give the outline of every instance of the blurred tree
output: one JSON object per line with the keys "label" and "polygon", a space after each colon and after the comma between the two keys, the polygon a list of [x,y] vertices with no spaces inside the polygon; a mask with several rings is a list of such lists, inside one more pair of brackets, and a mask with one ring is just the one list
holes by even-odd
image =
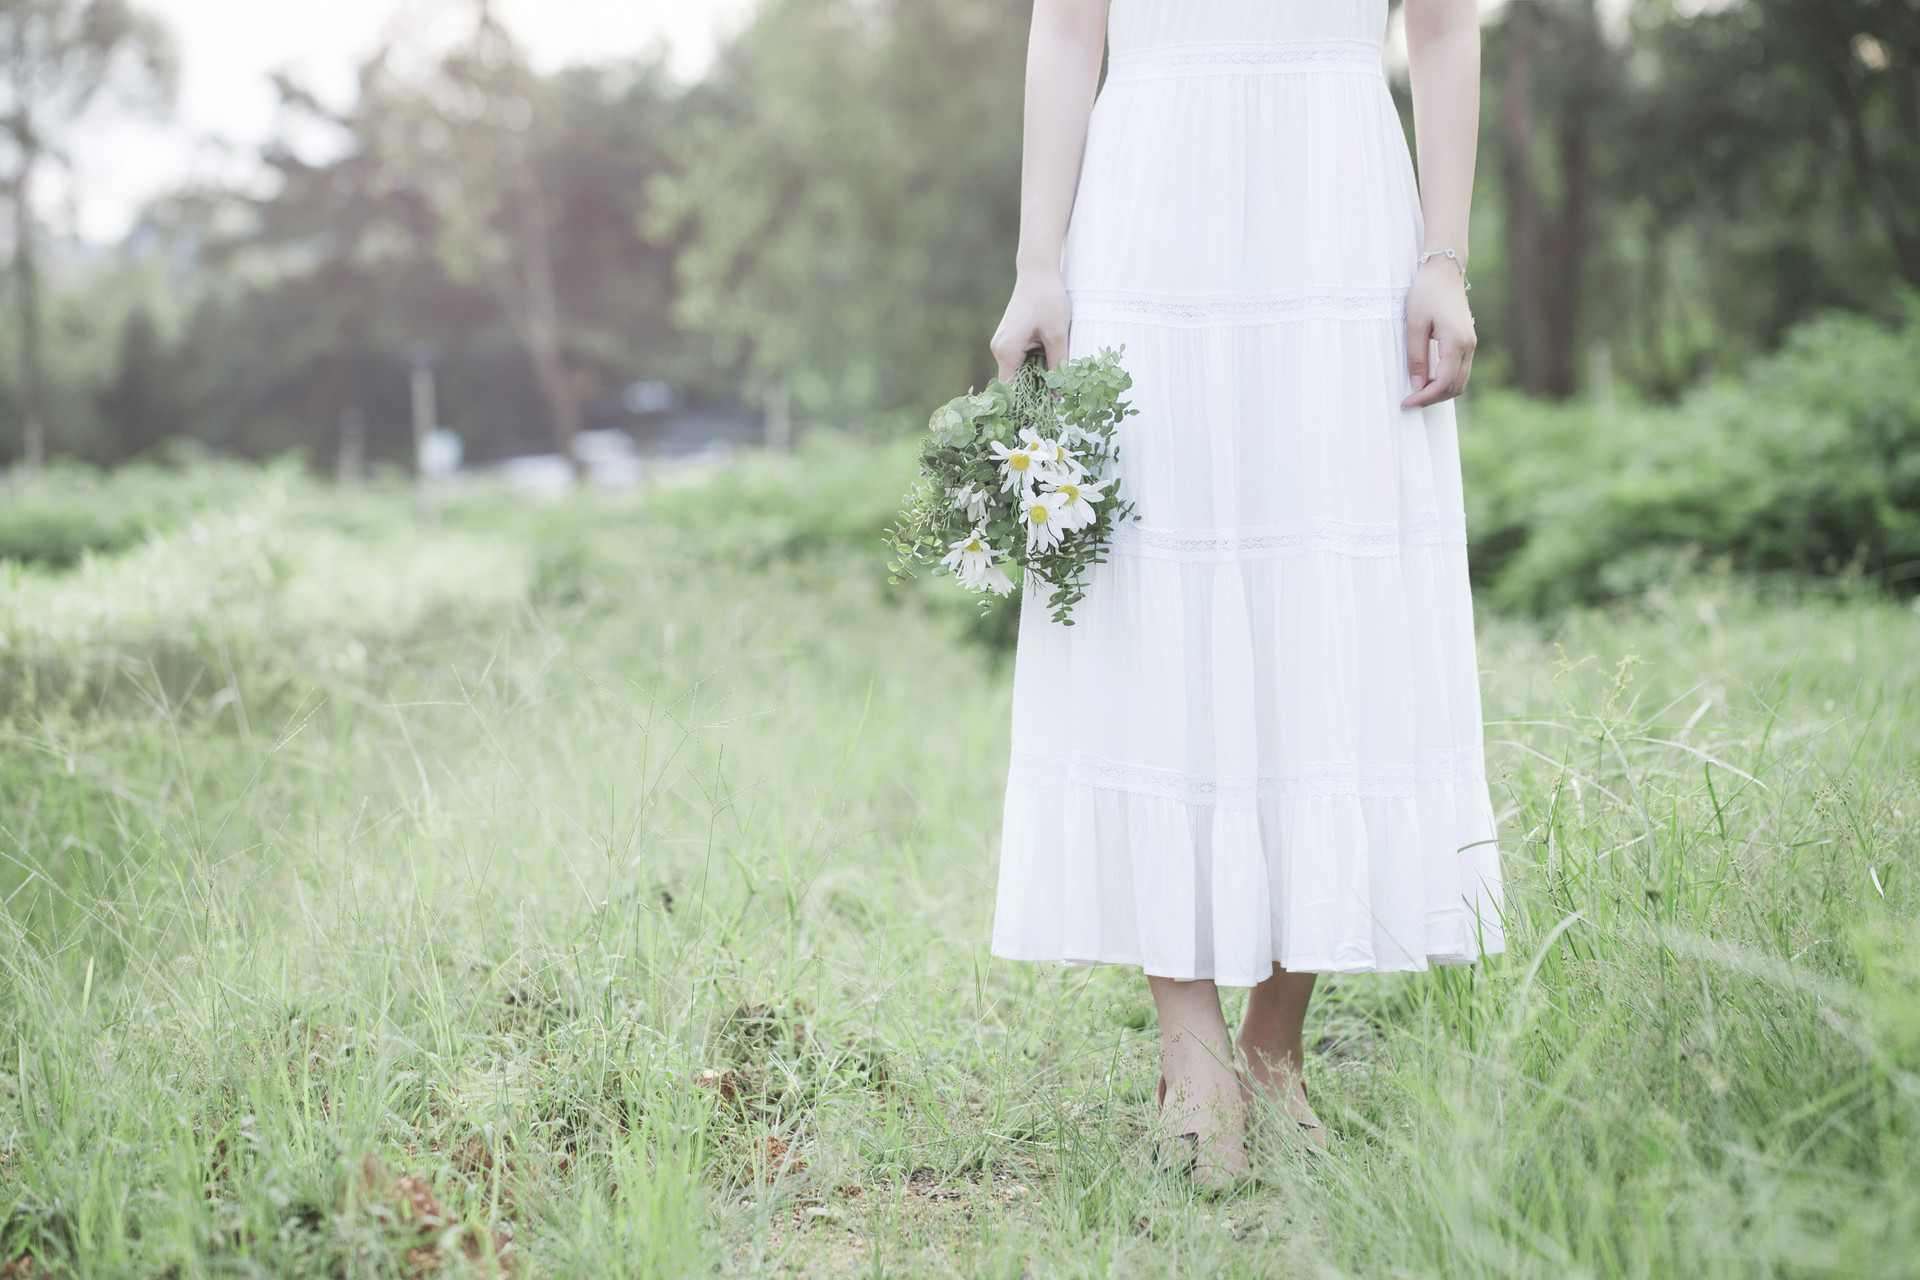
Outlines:
{"label": "blurred tree", "polygon": [[1728,371],[1777,344],[1787,328],[1826,307],[1896,309],[1890,286],[1920,264],[1920,4],[1913,0],[1738,0],[1707,8],[1670,0],[1636,0],[1610,35],[1592,0],[1511,0],[1490,32],[1486,151],[1489,157],[1483,264],[1492,306],[1483,307],[1483,331],[1518,388],[1563,398],[1577,388],[1586,345],[1603,344],[1613,367],[1643,391],[1670,397],[1713,370]]}
{"label": "blurred tree", "polygon": [[1909,283],[1920,288],[1920,3],[1910,0],[1762,0],[1757,6],[1772,52],[1824,87],[1831,117],[1843,137],[1846,158],[1888,242],[1900,272]]}
{"label": "blurred tree", "polygon": [[1508,305],[1507,345],[1511,380],[1527,393],[1565,399],[1576,390],[1590,252],[1597,202],[1594,150],[1603,119],[1617,99],[1618,55],[1602,37],[1594,0],[1515,0],[1507,6],[1499,52],[1504,74],[1499,103],[1499,171],[1503,188]]}
{"label": "blurred tree", "polygon": [[14,273],[17,297],[22,394],[22,451],[28,467],[40,467],[46,456],[47,388],[43,359],[42,304],[34,206],[34,181],[43,159],[59,158],[62,133],[87,113],[107,90],[117,90],[129,104],[152,105],[170,98],[174,73],[171,41],[160,23],[122,0],[0,0],[0,134],[13,151],[9,186],[14,208]]}
{"label": "blurred tree", "polygon": [[1878,229],[1877,257],[1912,283],[1920,286],[1920,4],[1913,0],[1748,0],[1717,11],[1682,18],[1662,4],[1644,42],[1658,89],[1646,97],[1631,142],[1651,147],[1648,164],[1631,175],[1659,186],[1668,203],[1705,200],[1714,192],[1740,200],[1749,218],[1803,217],[1824,203],[1846,218],[1868,222],[1848,238],[1850,251],[1864,248],[1857,231]]}
{"label": "blurred tree", "polygon": [[176,358],[180,403],[195,435],[257,457],[300,446],[316,461],[334,457],[342,412],[361,408],[369,459],[404,462],[411,456],[405,389],[407,364],[424,350],[438,367],[442,419],[464,434],[470,458],[498,457],[562,440],[609,388],[637,378],[661,378],[702,391],[710,363],[672,322],[671,250],[643,237],[638,226],[646,184],[658,171],[675,101],[659,65],[615,65],[535,78],[478,32],[416,74],[402,75],[388,53],[367,62],[352,107],[334,112],[291,82],[280,86],[291,116],[305,133],[318,123],[339,140],[324,160],[278,144],[266,156],[278,182],[264,200],[211,191],[177,199],[165,221],[175,239],[196,255],[201,293]]}
{"label": "blurred tree", "polygon": [[1023,55],[1029,11],[1023,0],[772,0],[689,98],[672,146],[675,165],[654,187],[653,233],[678,249],[681,320],[714,340],[718,352],[747,384],[784,378],[801,412],[842,417],[925,407],[991,375],[985,343],[1011,286],[1017,215]]}
{"label": "blurred tree", "polygon": [[[272,193],[182,192],[153,223],[173,237],[142,269],[188,285],[184,313],[127,314],[135,287],[50,299],[46,361],[52,384],[34,396],[0,365],[0,413],[33,401],[56,405],[64,448],[104,459],[176,428],[255,457],[300,448],[322,465],[335,458],[343,412],[364,410],[369,461],[408,460],[406,368],[421,348],[433,354],[444,416],[481,460],[567,440],[581,421],[618,419],[616,387],[646,377],[779,407],[784,385],[801,417],[902,422],[991,371],[984,345],[1012,278],[1026,0],[770,0],[699,85],[681,91],[657,65],[616,65],[535,76],[484,4],[462,0],[469,24],[453,48],[372,58],[351,107],[334,111],[290,83],[281,86],[298,135],[333,134],[321,158],[286,144],[268,150]],[[1510,0],[1487,30],[1488,94],[1474,258],[1488,383],[1503,373],[1533,394],[1564,397],[1615,372],[1648,396],[1677,399],[1706,375],[1732,373],[1813,313],[1837,307],[1892,315],[1920,230],[1920,0],[1737,0],[1706,11],[1680,0]],[[0,317],[0,344],[39,348],[12,310]]]}
{"label": "blurred tree", "polygon": [[[1857,28],[1826,35],[1824,52],[1801,25],[1844,24],[1866,11],[1899,7],[1801,0],[1746,0],[1711,12],[1687,13],[1664,1],[1639,6],[1630,49],[1632,86],[1611,135],[1605,184],[1612,195],[1611,323],[1630,380],[1655,394],[1674,395],[1705,372],[1733,370],[1757,352],[1773,348],[1790,326],[1822,309],[1838,306],[1891,312],[1897,269],[1885,227],[1877,222],[1857,167],[1847,161],[1842,84],[1818,68],[1835,50],[1850,58]],[[1892,120],[1882,119],[1873,131],[1876,153],[1889,157],[1898,150]]]}
{"label": "blurred tree", "polygon": [[473,27],[469,37],[442,59],[417,96],[395,98],[404,108],[394,116],[395,159],[403,163],[436,222],[432,245],[441,265],[455,281],[487,287],[532,363],[558,452],[576,463],[574,440],[581,427],[581,391],[568,367],[560,302],[555,285],[550,200],[538,153],[546,125],[543,97],[521,49],[493,12],[490,0],[473,0]]}
{"label": "blurred tree", "polygon": [[128,313],[121,330],[115,371],[111,382],[97,398],[101,414],[117,430],[117,451],[123,458],[142,454],[164,439],[180,432],[185,425],[175,402],[172,363],[150,308],[141,304]]}

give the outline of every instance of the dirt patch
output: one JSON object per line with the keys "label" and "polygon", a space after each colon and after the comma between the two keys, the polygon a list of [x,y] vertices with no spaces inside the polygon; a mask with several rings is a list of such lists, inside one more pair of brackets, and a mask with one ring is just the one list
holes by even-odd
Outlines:
{"label": "dirt patch", "polygon": [[439,1200],[431,1180],[423,1174],[394,1175],[376,1155],[370,1153],[363,1158],[358,1188],[362,1204],[403,1240],[415,1239],[404,1247],[404,1274],[412,1280],[437,1274],[452,1251],[458,1251],[480,1276],[505,1278],[514,1274],[513,1244],[504,1234],[471,1224],[465,1224]]}

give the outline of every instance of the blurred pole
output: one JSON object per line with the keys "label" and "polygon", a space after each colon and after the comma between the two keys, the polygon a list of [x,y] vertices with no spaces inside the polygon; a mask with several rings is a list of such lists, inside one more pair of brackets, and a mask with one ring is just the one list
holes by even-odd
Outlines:
{"label": "blurred pole", "polygon": [[416,353],[413,361],[410,380],[412,433],[416,474],[419,475],[419,461],[422,445],[437,425],[436,393],[435,376],[431,362],[425,355]]}
{"label": "blurred pole", "polygon": [[1588,388],[1590,398],[1598,410],[1603,421],[1612,421],[1615,402],[1615,383],[1611,343],[1604,335],[1596,338],[1590,343],[1588,366]]}
{"label": "blurred pole", "polygon": [[364,472],[366,416],[358,406],[348,406],[341,411],[336,472],[336,482],[343,486],[352,486],[361,482]]}
{"label": "blurred pole", "polygon": [[774,375],[766,380],[762,389],[764,424],[764,444],[771,450],[782,453],[791,453],[793,445],[793,436],[788,385],[783,375]]}

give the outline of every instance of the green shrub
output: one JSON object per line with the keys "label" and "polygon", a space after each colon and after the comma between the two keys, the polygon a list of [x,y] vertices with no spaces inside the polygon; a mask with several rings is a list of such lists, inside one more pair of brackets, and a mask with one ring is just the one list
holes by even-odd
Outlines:
{"label": "green shrub", "polygon": [[1740,571],[1828,576],[1851,573],[1896,588],[1920,579],[1920,296],[1910,296],[1906,324],[1893,328],[1858,315],[1829,315],[1798,330],[1783,350],[1756,364],[1740,383],[1701,389],[1676,406],[1550,405],[1503,393],[1476,395],[1469,408],[1462,439],[1475,578],[1493,604],[1540,613],[1640,591],[1692,559],[1723,559]]}
{"label": "green shrub", "polygon": [[[154,532],[171,532],[199,513],[229,509],[261,486],[263,473],[256,467],[202,458],[183,458],[189,465],[178,467],[138,464],[105,473],[78,464],[62,463],[37,476],[0,474],[0,560],[58,570],[73,567],[86,553],[107,554],[126,550]],[[285,483],[297,466],[289,461],[265,472],[268,482]]]}
{"label": "green shrub", "polygon": [[915,438],[873,438],[825,429],[809,431],[791,457],[756,453],[735,462],[710,483],[664,484],[649,493],[646,500],[652,516],[695,534],[715,555],[757,563],[848,547],[871,553],[877,569],[883,573],[888,553],[880,535],[895,518],[901,497],[916,475]]}
{"label": "green shrub", "polygon": [[63,569],[77,562],[85,552],[110,552],[122,549],[139,539],[142,526],[123,517],[110,518],[88,507],[10,498],[0,509],[0,559]]}

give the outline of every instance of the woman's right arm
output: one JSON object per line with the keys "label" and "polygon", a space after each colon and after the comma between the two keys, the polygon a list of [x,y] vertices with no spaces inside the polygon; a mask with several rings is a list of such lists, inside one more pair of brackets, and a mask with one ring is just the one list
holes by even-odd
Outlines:
{"label": "woman's right arm", "polygon": [[1070,315],[1069,304],[1061,273],[1062,249],[1072,208],[1105,39],[1108,0],[1035,0],[1026,69],[1020,225],[1014,291],[991,344],[1001,378],[1010,378],[1032,348],[1044,348],[1049,368],[1066,356]]}

